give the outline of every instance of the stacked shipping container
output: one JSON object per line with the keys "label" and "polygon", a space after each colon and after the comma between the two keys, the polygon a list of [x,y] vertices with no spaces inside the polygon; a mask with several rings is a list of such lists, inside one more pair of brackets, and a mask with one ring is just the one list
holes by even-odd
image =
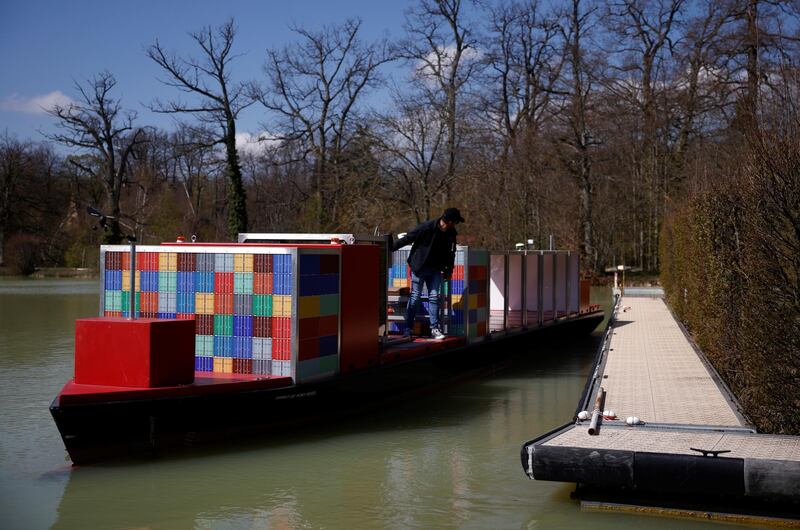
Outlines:
{"label": "stacked shipping container", "polygon": [[340,265],[339,256],[335,254],[304,254],[299,257],[298,340],[298,362],[297,367],[298,377],[302,379],[328,376],[337,373],[339,366],[339,323]]}
{"label": "stacked shipping container", "polygon": [[[135,309],[137,317],[196,319],[196,370],[227,373],[291,375],[291,358],[293,343],[292,324],[294,289],[291,253],[266,254],[218,252],[174,252],[157,250],[138,253],[136,262]],[[103,315],[129,317],[130,284],[129,253],[119,250],[104,249],[104,278]]]}

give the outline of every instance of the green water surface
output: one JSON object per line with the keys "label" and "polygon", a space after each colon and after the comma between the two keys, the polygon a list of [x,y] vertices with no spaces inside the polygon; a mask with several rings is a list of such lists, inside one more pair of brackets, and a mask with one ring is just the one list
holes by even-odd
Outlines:
{"label": "green water surface", "polygon": [[581,512],[579,502],[570,499],[571,485],[528,480],[521,469],[519,452],[522,442],[566,422],[574,411],[599,340],[597,336],[558,346],[531,345],[527,361],[521,361],[496,374],[466,381],[430,395],[321,429],[312,428],[282,436],[229,442],[155,460],[122,461],[72,469],[48,410],[49,403],[73,372],[72,355],[75,318],[97,315],[99,296],[97,281],[75,281],[0,279],[0,529],[175,529],[456,528],[497,529],[710,527],[708,523],[649,518],[629,515]]}

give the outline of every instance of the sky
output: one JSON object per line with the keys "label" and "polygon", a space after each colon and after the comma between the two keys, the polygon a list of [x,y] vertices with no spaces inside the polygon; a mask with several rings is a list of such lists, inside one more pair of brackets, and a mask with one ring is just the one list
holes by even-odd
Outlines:
{"label": "sky", "polygon": [[[263,67],[266,49],[282,47],[298,38],[289,28],[298,25],[311,30],[357,17],[362,19],[361,38],[365,43],[384,37],[401,37],[405,11],[412,2],[393,0],[270,0],[254,1],[173,0],[124,2],[111,0],[0,0],[0,135],[7,133],[23,140],[42,141],[45,133],[54,131],[54,120],[42,109],[56,103],[66,103],[76,96],[75,82],[82,83],[103,70],[109,70],[118,80],[113,96],[122,100],[123,107],[138,112],[138,125],[152,125],[167,129],[173,128],[172,118],[150,112],[146,106],[157,97],[163,100],[175,99],[178,90],[159,83],[160,70],[145,54],[145,48],[158,39],[163,47],[184,56],[196,53],[188,33],[209,25],[216,26],[233,16],[238,28],[234,51],[243,55],[234,62],[234,75],[236,80],[264,80]],[[256,135],[263,131],[264,110],[254,105],[242,113],[236,127],[241,133]]]}

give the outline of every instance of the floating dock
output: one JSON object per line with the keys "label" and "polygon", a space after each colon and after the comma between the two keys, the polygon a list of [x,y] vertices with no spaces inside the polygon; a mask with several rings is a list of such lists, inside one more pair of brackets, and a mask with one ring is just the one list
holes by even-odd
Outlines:
{"label": "floating dock", "polygon": [[[665,496],[696,500],[702,497],[777,502],[796,506],[800,499],[800,437],[758,434],[741,413],[735,400],[711,366],[693,344],[660,296],[623,296],[617,303],[598,354],[597,363],[572,421],[523,445],[521,455],[523,468],[530,479],[576,483],[594,492],[607,493],[617,499],[638,495]],[[592,435],[589,420],[578,419],[585,410],[592,417],[593,409],[599,419]]]}

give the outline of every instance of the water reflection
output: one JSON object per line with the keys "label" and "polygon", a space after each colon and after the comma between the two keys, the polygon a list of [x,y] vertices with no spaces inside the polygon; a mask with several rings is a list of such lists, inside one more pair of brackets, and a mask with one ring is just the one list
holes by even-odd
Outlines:
{"label": "water reflection", "polygon": [[[381,414],[346,421],[334,429],[305,431],[277,440],[264,440],[200,449],[189,455],[149,462],[81,468],[71,474],[61,502],[55,527],[150,528],[191,525],[198,528],[239,527],[249,528],[366,527],[406,528],[467,526],[486,518],[506,527],[510,517],[522,525],[524,518],[515,492],[531,484],[523,476],[517,456],[520,442],[541,429],[540,420],[549,428],[561,422],[573,409],[591,356],[585,350],[565,354],[552,349],[539,355],[538,361],[513,365],[508,371],[471,382],[388,410]],[[557,364],[558,372],[573,370],[572,376],[549,374]],[[595,343],[591,341],[584,345],[590,352]]]}

